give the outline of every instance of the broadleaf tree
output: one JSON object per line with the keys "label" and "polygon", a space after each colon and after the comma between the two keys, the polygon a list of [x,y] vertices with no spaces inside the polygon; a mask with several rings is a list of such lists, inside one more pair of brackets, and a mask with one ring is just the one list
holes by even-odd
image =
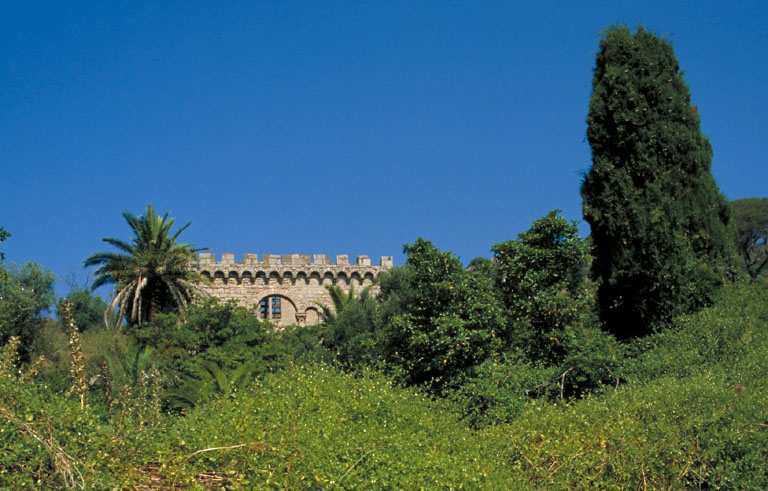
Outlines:
{"label": "broadleaf tree", "polygon": [[737,235],[737,250],[750,277],[754,281],[761,277],[768,268],[768,198],[746,198],[732,201],[730,204],[732,212],[733,220]]}
{"label": "broadleaf tree", "polygon": [[591,227],[594,249],[593,274],[599,282],[598,301],[601,319],[620,338],[643,335],[675,315],[693,311],[709,303],[718,286],[735,274],[735,249],[729,227],[729,209],[711,173],[712,147],[700,130],[700,120],[670,43],[639,26],[634,34],[625,26],[612,26],[607,29],[601,41],[593,76],[593,89],[587,121],[587,137],[592,150],[592,165],[581,187],[584,217]]}
{"label": "broadleaf tree", "polygon": [[62,297],[57,301],[55,310],[56,316],[62,319],[64,318],[64,307],[66,301],[70,303],[75,324],[81,332],[89,329],[101,327],[103,324],[104,313],[108,306],[106,302],[89,288],[79,288],[71,290],[65,297]]}
{"label": "broadleaf tree", "polygon": [[11,336],[18,336],[20,340],[20,355],[25,359],[43,321],[44,314],[54,302],[55,298],[54,289],[55,275],[35,262],[31,262],[20,266],[13,264],[0,264],[0,345],[5,344]]}
{"label": "broadleaf tree", "polygon": [[584,285],[583,270],[589,259],[589,245],[579,237],[576,223],[560,217],[557,210],[553,210],[546,216],[534,222],[529,230],[518,235],[518,239],[496,244],[492,248],[499,273],[497,286],[510,313],[511,326],[506,336],[510,342],[520,345],[534,362],[560,362],[566,354],[564,341],[567,336],[573,335],[574,329],[582,324],[590,311],[589,293]]}
{"label": "broadleaf tree", "polygon": [[440,251],[429,241],[419,238],[412,244],[403,246],[408,258],[403,267],[381,276],[382,321],[385,326],[382,334],[383,348],[390,369],[406,383],[414,385],[424,384],[437,393],[460,384],[477,366],[499,348],[499,334],[505,326],[504,311],[491,280],[464,269],[460,261],[452,253]]}

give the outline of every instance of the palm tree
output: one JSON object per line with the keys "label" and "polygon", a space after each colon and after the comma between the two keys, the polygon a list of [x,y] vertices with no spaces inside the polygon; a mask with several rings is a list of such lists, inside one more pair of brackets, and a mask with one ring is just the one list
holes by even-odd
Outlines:
{"label": "palm tree", "polygon": [[243,391],[253,381],[259,365],[255,361],[245,362],[231,370],[223,368],[215,362],[206,360],[201,363],[202,370],[196,376],[184,376],[179,387],[167,390],[165,394],[166,405],[171,409],[184,412],[219,397],[230,396],[239,391]]}
{"label": "palm tree", "polygon": [[84,261],[85,267],[98,266],[93,284],[94,288],[107,284],[115,285],[115,296],[104,313],[105,324],[109,326],[109,317],[119,305],[118,330],[123,318],[140,325],[150,320],[154,314],[171,309],[184,309],[197,291],[202,293],[197,283],[206,281],[203,276],[189,269],[189,262],[195,259],[196,252],[207,249],[177,242],[178,235],[189,226],[191,222],[171,234],[174,219],[168,217],[169,212],[160,217],[150,203],[143,215],[137,217],[127,212],[121,213],[135,235],[131,242],[110,238],[101,239],[123,252],[104,252],[93,254]]}
{"label": "palm tree", "polygon": [[[341,287],[333,285],[325,285],[330,297],[334,308],[319,302],[314,303],[321,308],[320,318],[326,324],[330,324],[334,322],[336,318],[356,296],[353,285],[349,287],[349,293],[345,293]],[[373,285],[369,285],[361,290],[357,298],[364,305],[371,301],[370,291]]]}

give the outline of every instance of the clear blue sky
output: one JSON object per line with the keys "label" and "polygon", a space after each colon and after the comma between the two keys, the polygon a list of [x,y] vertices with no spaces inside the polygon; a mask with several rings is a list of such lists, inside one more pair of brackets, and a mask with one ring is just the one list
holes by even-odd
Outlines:
{"label": "clear blue sky", "polygon": [[477,256],[489,257],[492,244],[515,237],[550,209],[562,209],[564,217],[581,221],[580,180],[591,164],[585,122],[600,31],[612,23],[639,24],[671,39],[714,152],[713,173],[727,198],[767,197],[768,167],[764,141],[768,132],[768,1],[432,2],[219,1],[213,2],[3,2],[0,10],[0,222],[13,236],[0,246],[9,262],[37,261],[63,279],[73,271],[84,280],[83,258],[110,248],[101,237],[130,238],[121,210],[140,214],[149,202],[183,222],[194,222],[180,238],[217,253],[308,253],[392,256],[402,265],[402,245],[422,236],[467,262]]}

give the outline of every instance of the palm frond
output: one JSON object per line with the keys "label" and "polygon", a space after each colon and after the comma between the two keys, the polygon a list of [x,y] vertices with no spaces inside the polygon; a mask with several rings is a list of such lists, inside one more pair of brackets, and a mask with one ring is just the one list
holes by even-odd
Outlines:
{"label": "palm frond", "polygon": [[135,247],[131,244],[122,240],[113,238],[102,238],[102,241],[114,246],[122,250],[128,254],[133,254],[135,251]]}
{"label": "palm frond", "polygon": [[[196,248],[192,245],[177,242],[180,233],[188,228],[191,222],[173,232],[174,219],[167,212],[162,216],[158,215],[153,205],[149,203],[144,213],[138,216],[125,211],[121,213],[133,235],[131,241],[109,238],[102,239],[122,252],[102,252],[91,255],[83,262],[86,267],[97,266],[92,287],[115,284],[117,293],[105,318],[119,306],[121,320],[128,314],[128,322],[140,324],[151,319],[153,314],[168,307],[185,308],[196,293],[201,293],[200,288],[192,286],[195,282],[205,282],[202,276],[189,270],[189,263],[195,258],[196,252],[208,248]],[[167,301],[168,305],[159,304]]]}
{"label": "palm frond", "polygon": [[328,306],[320,302],[315,302],[313,303],[321,309],[320,316],[322,322],[326,324],[332,323],[335,319],[335,315],[332,309]]}

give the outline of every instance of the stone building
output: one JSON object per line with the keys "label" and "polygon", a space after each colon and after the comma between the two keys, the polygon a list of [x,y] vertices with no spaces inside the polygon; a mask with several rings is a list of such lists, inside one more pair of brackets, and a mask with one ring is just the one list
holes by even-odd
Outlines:
{"label": "stone building", "polygon": [[347,255],[336,255],[336,263],[330,263],[330,256],[317,254],[312,257],[300,254],[280,255],[265,254],[259,262],[257,254],[244,254],[242,262],[235,262],[233,253],[223,253],[218,263],[213,253],[200,253],[196,262],[191,266],[211,281],[211,286],[204,286],[210,295],[226,300],[235,299],[240,305],[250,308],[257,308],[262,318],[280,326],[317,324],[320,320],[318,303],[333,306],[326,285],[337,285],[347,293],[352,286],[357,293],[363,288],[374,283],[380,272],[393,266],[392,256],[383,256],[379,265],[372,265],[368,256],[358,256],[355,263],[350,263]]}

